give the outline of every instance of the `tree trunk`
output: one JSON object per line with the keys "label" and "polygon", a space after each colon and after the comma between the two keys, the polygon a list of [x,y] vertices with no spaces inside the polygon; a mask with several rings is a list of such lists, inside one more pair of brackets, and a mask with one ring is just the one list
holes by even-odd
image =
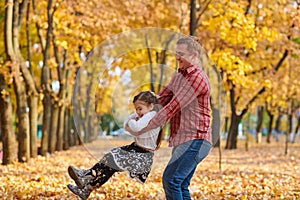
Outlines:
{"label": "tree trunk", "polygon": [[287,132],[286,133],[285,149],[285,155],[289,154],[288,153],[288,144],[290,140],[290,134],[292,131],[292,127],[293,113],[289,113],[288,115],[288,119],[289,127]]}
{"label": "tree trunk", "polygon": [[166,64],[167,54],[168,49],[169,51],[169,46],[170,44],[173,40],[176,34],[174,34],[171,36],[170,37],[166,43],[164,50],[161,52],[161,56],[159,57],[161,57],[160,66],[160,75],[159,82],[157,90],[158,93],[161,89],[164,75],[164,69]]}
{"label": "tree trunk", "polygon": [[219,147],[220,145],[220,114],[219,110],[214,107],[212,102],[211,106],[212,104],[212,138],[213,144],[215,147]]}
{"label": "tree trunk", "polygon": [[272,129],[273,125],[274,115],[272,113],[268,112],[267,112],[269,116],[269,121],[268,130],[266,142],[269,143],[270,143],[270,141],[272,133]]}
{"label": "tree trunk", "polygon": [[22,61],[20,52],[19,43],[19,31],[24,11],[24,7],[27,3],[27,1],[23,1],[20,5],[18,1],[6,0],[5,19],[5,42],[6,52],[7,56],[11,63],[11,71],[13,75],[13,83],[17,100],[17,108],[18,126],[17,124],[18,132],[18,161],[23,162],[28,161],[30,157],[30,138],[29,121],[27,101],[27,95],[26,95],[24,83],[21,76],[20,66]]}
{"label": "tree trunk", "polygon": [[225,119],[224,132],[227,133],[228,133],[228,125],[229,117],[227,116],[226,115]]}
{"label": "tree trunk", "polygon": [[2,141],[3,155],[2,164],[6,165],[7,164],[12,164],[16,157],[16,151],[15,134],[13,130],[13,125],[12,108],[10,94],[4,95],[3,96],[4,91],[8,92],[8,88],[6,84],[5,79],[3,74],[0,74],[0,91],[2,94],[0,97],[0,124],[1,130],[0,130]]}
{"label": "tree trunk", "polygon": [[37,123],[38,117],[38,96],[39,98],[35,85],[34,74],[32,70],[31,61],[31,49],[30,28],[30,1],[28,1],[27,4],[26,25],[27,47],[27,59],[29,63],[29,71],[25,65],[21,65],[21,68],[23,76],[24,76],[27,87],[28,102],[29,108],[30,133],[30,154],[33,158],[37,157],[37,129],[38,121]]}
{"label": "tree trunk", "polygon": [[56,150],[59,151],[63,150],[64,148],[63,149],[64,139],[64,127],[65,119],[64,121],[65,117],[65,106],[63,102],[62,104],[59,108],[59,115],[58,122],[57,133],[57,137]]}
{"label": "tree trunk", "polygon": [[59,104],[58,119],[57,133],[57,137],[56,150],[59,151],[63,150],[64,140],[64,134],[65,112],[66,108],[65,110],[65,90],[64,85],[61,84],[60,89],[60,99],[61,103]]}
{"label": "tree trunk", "polygon": [[47,12],[48,26],[46,40],[45,48],[43,50],[43,60],[42,79],[42,88],[44,96],[43,103],[44,110],[43,117],[43,125],[42,130],[43,134],[42,137],[41,152],[43,156],[45,156],[47,152],[49,144],[48,142],[49,138],[50,129],[51,121],[51,95],[50,93],[51,91],[49,83],[50,79],[50,71],[48,63],[50,43],[51,39],[53,14],[51,13],[52,5],[52,0],[48,0]]}
{"label": "tree trunk", "polygon": [[30,96],[28,100],[29,108],[30,129],[30,154],[33,158],[37,157],[37,131],[38,121],[37,123],[38,115],[38,109],[37,111],[38,105],[38,97],[36,96]]}
{"label": "tree trunk", "polygon": [[225,149],[236,149],[237,147],[237,140],[238,130],[238,126],[241,121],[242,117],[237,115],[234,113],[232,113],[231,118],[231,122],[229,130],[226,144]]}
{"label": "tree trunk", "polygon": [[230,90],[230,97],[231,115],[231,122],[227,138],[225,149],[236,149],[237,147],[237,146],[238,126],[242,118],[242,116],[247,112],[244,109],[240,116],[236,114],[236,104],[234,99],[235,95],[235,88],[233,83],[231,82],[228,83],[232,84],[232,88]]}
{"label": "tree trunk", "polygon": [[[236,106],[239,102],[234,100],[238,99],[235,94],[235,87],[234,83],[230,80],[227,80],[228,83],[231,87],[229,93],[230,91],[230,99],[231,111],[231,115],[236,115],[231,117],[234,118],[232,119],[236,120],[237,115]],[[240,121],[244,114],[245,115],[246,114],[250,105],[258,98],[260,94],[264,93],[266,89],[267,88],[263,87],[250,99],[245,107],[241,112],[241,114],[237,117],[240,118],[240,119],[238,122]],[[237,132],[238,124],[234,124],[236,125],[230,125],[230,128],[227,140],[227,142],[231,141],[237,141],[237,139],[232,139],[233,135],[237,136]],[[287,57],[289,53],[289,51],[287,50],[285,50],[282,56],[274,68],[277,72],[278,71],[284,61]],[[230,149],[234,147],[236,148],[236,144],[233,144],[229,143],[231,144],[226,144],[226,148],[228,148]],[[236,123],[236,121],[232,121],[230,122],[232,123]],[[229,139],[230,137],[231,139],[231,140]]]}
{"label": "tree trunk", "polygon": [[190,29],[190,34],[191,36],[195,36],[196,35],[197,23],[196,10],[197,12],[196,4],[196,0],[190,0],[190,27],[189,25]]}
{"label": "tree trunk", "polygon": [[[27,100],[27,99],[24,86],[20,76],[16,75],[15,74],[14,83],[14,87],[16,95],[17,105],[17,113],[18,121],[17,125],[18,133],[18,160],[21,162],[26,162],[29,160],[30,156],[30,141],[29,120]],[[15,68],[15,73],[19,71],[18,64],[16,63],[14,67]]]}
{"label": "tree trunk", "polygon": [[262,135],[261,131],[262,127],[263,118],[263,114],[264,108],[262,106],[258,106],[257,109],[257,117],[258,117],[256,129],[256,143],[261,143],[261,139]]}
{"label": "tree trunk", "polygon": [[41,150],[41,155],[45,156],[47,154],[48,150],[48,144],[49,139],[48,139],[50,131],[51,109],[51,98],[49,93],[44,91],[43,105],[44,109],[43,112],[42,133]]}
{"label": "tree trunk", "polygon": [[296,136],[299,130],[300,124],[300,115],[298,118],[296,127],[292,138],[291,137],[291,142],[294,143],[295,143],[296,139]]}
{"label": "tree trunk", "polygon": [[76,138],[72,137],[71,136],[71,119],[70,114],[71,116],[70,104],[72,96],[70,84],[70,79],[72,74],[70,69],[68,68],[67,67],[66,72],[65,89],[65,102],[63,102],[65,108],[64,123],[64,129],[63,133],[64,137],[63,148],[65,150],[69,149],[69,146],[71,146],[75,145],[74,139]]}
{"label": "tree trunk", "polygon": [[[70,110],[71,109],[67,108],[65,110],[64,120],[64,124],[63,139],[64,139],[63,144],[63,149],[65,150],[69,149],[69,147],[74,145],[74,137],[71,137],[70,126]],[[62,120],[61,118],[60,120]]]}
{"label": "tree trunk", "polygon": [[279,114],[276,120],[275,124],[275,128],[276,134],[282,133],[281,132],[281,126],[280,128],[281,124],[281,120],[283,115],[279,113]]}
{"label": "tree trunk", "polygon": [[49,144],[48,152],[52,154],[53,153],[54,153],[56,147],[57,137],[57,131],[59,115],[59,108],[57,103],[55,102],[52,103],[51,112],[51,122],[52,122],[50,126],[49,140],[48,144]]}
{"label": "tree trunk", "polygon": [[55,150],[59,151],[63,150],[63,146],[64,138],[63,139],[64,131],[64,118],[65,112],[66,92],[66,81],[67,55],[67,50],[63,48],[63,57],[62,61],[60,60],[59,55],[59,49],[57,45],[55,45],[55,36],[54,33],[52,38],[53,42],[53,49],[55,57],[56,63],[59,65],[63,64],[62,68],[61,66],[56,68],[58,76],[59,83],[59,87],[58,100],[56,104],[56,105],[58,109],[58,118],[56,130],[56,145]]}
{"label": "tree trunk", "polygon": [[154,79],[153,68],[153,64],[152,57],[151,48],[149,47],[148,34],[146,34],[146,36],[145,40],[147,48],[147,52],[149,60],[149,64],[150,78],[151,91],[155,92],[154,81],[155,81]]}

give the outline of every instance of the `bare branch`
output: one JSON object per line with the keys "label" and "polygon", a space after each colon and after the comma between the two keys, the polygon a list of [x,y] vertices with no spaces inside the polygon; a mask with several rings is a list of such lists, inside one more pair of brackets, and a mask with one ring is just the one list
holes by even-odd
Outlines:
{"label": "bare branch", "polygon": [[23,20],[22,20],[24,16],[27,3],[28,3],[28,0],[23,0],[21,4],[19,6],[19,15],[18,22],[18,26],[21,27],[22,23]]}
{"label": "bare branch", "polygon": [[204,9],[201,9],[196,21],[197,27],[200,25],[198,24],[200,20],[201,17],[207,9],[209,4],[210,4],[212,0],[208,0],[205,4],[203,8]]}

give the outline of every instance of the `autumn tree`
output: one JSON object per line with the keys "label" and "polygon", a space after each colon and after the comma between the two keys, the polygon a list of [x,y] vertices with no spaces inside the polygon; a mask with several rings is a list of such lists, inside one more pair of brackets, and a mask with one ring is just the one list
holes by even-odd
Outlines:
{"label": "autumn tree", "polygon": [[27,97],[24,80],[21,74],[21,71],[24,75],[29,72],[23,60],[20,50],[19,40],[20,34],[20,28],[23,20],[24,12],[28,1],[24,1],[20,4],[19,1],[6,0],[5,26],[5,42],[7,57],[10,62],[10,66],[13,77],[13,81],[14,89],[16,94],[17,102],[17,112],[18,120],[17,125],[18,147],[18,160],[23,162],[27,161],[30,157],[30,131],[28,111]]}
{"label": "autumn tree", "polygon": [[[231,123],[227,140],[226,148],[230,149],[236,148],[237,136],[237,127],[242,118],[248,110],[250,105],[255,102],[259,95],[265,92],[266,85],[269,81],[267,78],[266,69],[277,71],[283,64],[288,55],[289,35],[286,31],[292,29],[291,18],[284,12],[285,8],[294,9],[293,4],[289,4],[279,3],[275,5],[271,5],[252,1],[244,1],[237,4],[233,1],[227,1],[224,7],[216,2],[209,7],[212,11],[210,16],[215,16],[202,21],[202,26],[206,29],[199,31],[201,35],[211,34],[211,39],[207,49],[212,49],[211,56],[216,63],[223,75],[224,84],[227,89],[229,96],[231,108]],[[284,28],[275,23],[284,20],[279,17],[285,17],[284,21],[288,22]],[[270,10],[277,10],[276,15],[276,21],[273,23],[265,23],[269,20],[273,19],[276,14]],[[283,15],[277,15],[280,11]],[[280,46],[279,43],[286,44]],[[274,58],[275,52],[277,60]]]}

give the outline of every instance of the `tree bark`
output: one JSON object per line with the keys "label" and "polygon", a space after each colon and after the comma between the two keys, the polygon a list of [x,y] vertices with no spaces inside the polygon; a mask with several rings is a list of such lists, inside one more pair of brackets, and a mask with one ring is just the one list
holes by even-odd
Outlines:
{"label": "tree bark", "polygon": [[175,34],[173,34],[168,40],[166,43],[164,50],[161,53],[160,70],[160,77],[157,91],[159,92],[161,90],[164,74],[164,70],[166,62],[167,56],[167,51],[169,50],[169,46],[170,44],[173,40],[175,36]]}
{"label": "tree bark", "polygon": [[18,132],[18,160],[21,162],[25,162],[29,160],[30,156],[30,139],[29,120],[27,100],[27,97],[23,79],[21,76],[20,66],[22,66],[22,59],[19,47],[19,31],[21,24],[22,18],[24,11],[24,6],[28,2],[24,0],[20,6],[19,1],[6,0],[6,11],[5,20],[5,42],[6,52],[8,59],[11,63],[11,71],[13,75],[13,83],[16,95],[17,101],[17,112],[18,122],[17,126]]}
{"label": "tree bark", "polygon": [[51,38],[52,28],[53,13],[51,12],[52,6],[52,0],[48,0],[47,12],[48,26],[46,40],[45,48],[43,50],[43,59],[42,80],[42,89],[44,94],[43,103],[44,110],[42,131],[43,133],[42,137],[41,152],[42,155],[45,156],[48,150],[49,143],[48,143],[50,131],[51,119],[51,91],[49,83],[50,79],[50,71],[48,63],[49,55],[49,51]]}
{"label": "tree bark", "polygon": [[191,36],[195,36],[196,35],[197,23],[196,10],[197,12],[196,5],[196,0],[190,0],[190,34]]}
{"label": "tree bark", "polygon": [[292,131],[292,126],[293,114],[292,112],[288,114],[288,122],[289,126],[288,127],[288,131],[286,133],[285,149],[285,155],[289,154],[288,153],[288,144],[290,140],[290,134]]}
{"label": "tree bark", "polygon": [[221,129],[220,124],[221,126],[220,121],[220,113],[219,109],[216,109],[214,105],[212,104],[214,103],[211,103],[212,107],[212,137],[213,145],[216,147],[220,147],[220,127]]}
{"label": "tree bark", "polygon": [[[43,31],[39,23],[37,21],[36,23],[36,27],[38,36],[43,50],[44,50],[46,45],[46,41],[43,35]],[[36,5],[35,0],[32,0],[33,13],[38,16],[39,15]]]}
{"label": "tree bark", "polygon": [[281,120],[283,116],[280,112],[279,115],[277,117],[275,124],[275,130],[277,134],[281,133],[281,126],[280,128],[281,124]]}
{"label": "tree bark", "polygon": [[234,113],[232,113],[231,118],[231,122],[229,130],[226,144],[225,149],[236,149],[237,147],[237,142],[238,130],[238,126],[241,121],[242,117],[237,115]]}
{"label": "tree bark", "polygon": [[296,136],[299,130],[300,126],[300,115],[298,118],[296,127],[292,138],[291,137],[291,142],[294,143],[295,143],[296,139]]}
{"label": "tree bark", "polygon": [[[29,160],[30,156],[30,141],[29,120],[27,100],[27,99],[25,91],[25,88],[22,81],[21,82],[21,77],[17,75],[14,79],[14,88],[16,93],[17,101],[17,111],[18,121],[17,126],[18,132],[17,136],[18,140],[18,160],[21,162],[26,162]],[[15,72],[19,71],[18,70],[18,64],[16,63],[14,67],[15,68],[16,68]]]}
{"label": "tree bark", "polygon": [[33,158],[37,157],[37,131],[38,121],[37,123],[38,115],[38,109],[37,111],[38,105],[38,97],[34,95],[35,96],[29,96],[28,99],[29,110],[30,132],[30,154]]}
{"label": "tree bark", "polygon": [[66,78],[67,78],[65,74],[65,62],[63,71],[61,72],[60,73],[63,78],[60,78],[60,83],[59,104],[59,112],[57,132],[57,137],[56,150],[59,151],[63,150],[64,138],[64,127],[65,119],[64,121],[65,116],[66,100],[66,84],[65,86]]}
{"label": "tree bark", "polygon": [[147,52],[149,60],[149,64],[150,78],[151,91],[155,92],[154,81],[155,81],[154,79],[153,68],[153,64],[152,57],[151,48],[149,46],[148,34],[146,34],[146,36],[145,40],[147,48]]}
{"label": "tree bark", "polygon": [[[199,25],[199,22],[201,17],[204,13],[207,10],[208,6],[212,0],[206,0],[201,2],[201,4],[199,0],[199,8],[197,8],[196,4],[196,0],[190,0],[190,22],[189,27],[190,35],[195,36],[196,36],[196,31]],[[197,17],[197,13],[198,11],[198,15]]]}
{"label": "tree bark", "polygon": [[69,146],[74,146],[75,144],[75,139],[72,133],[71,132],[71,119],[70,115],[71,115],[70,105],[72,94],[70,91],[71,91],[70,80],[72,74],[71,72],[73,71],[68,68],[66,70],[66,77],[65,88],[66,86],[65,93],[66,91],[65,98],[65,103],[64,101],[65,107],[64,133],[63,131],[64,138],[63,149],[65,150],[69,148]]}
{"label": "tree bark", "polygon": [[63,138],[64,136],[63,149],[65,150],[69,149],[69,147],[74,145],[74,137],[71,137],[70,124],[70,109],[68,108],[65,109],[64,122],[64,127]]}
{"label": "tree bark", "polygon": [[15,134],[13,130],[13,125],[12,108],[10,94],[4,95],[3,96],[4,91],[8,92],[8,87],[5,81],[4,75],[0,73],[0,93],[3,93],[0,97],[0,119],[1,135],[3,150],[3,155],[2,164],[6,165],[7,164],[12,164],[16,157],[16,147],[15,138],[16,140]]}
{"label": "tree bark", "polygon": [[225,120],[224,129],[225,133],[228,133],[228,125],[229,117],[227,116],[226,115]]}
{"label": "tree bark", "polygon": [[274,119],[274,115],[270,112],[267,110],[267,111],[269,117],[269,121],[268,130],[266,142],[268,143],[272,142],[269,140],[271,139],[272,131],[273,123]]}
{"label": "tree bark", "polygon": [[51,108],[51,122],[52,122],[50,126],[49,139],[49,143],[48,141],[49,146],[48,148],[48,152],[52,154],[54,152],[56,148],[57,136],[57,131],[59,115],[59,108],[57,102],[53,102]]}
{"label": "tree bark", "polygon": [[263,119],[263,114],[264,108],[262,106],[258,106],[257,109],[257,117],[258,121],[257,119],[256,134],[256,143],[261,143],[261,139],[262,135],[261,131],[262,127]]}
{"label": "tree bark", "polygon": [[59,151],[63,150],[64,148],[63,143],[64,145],[64,127],[65,119],[64,121],[65,117],[65,106],[63,103],[59,108],[58,126],[57,129],[57,137],[56,150]]}
{"label": "tree bark", "polygon": [[24,74],[25,80],[27,87],[28,102],[29,110],[30,132],[30,156],[34,158],[37,157],[37,131],[38,121],[37,123],[38,115],[38,95],[35,84],[34,75],[32,70],[31,61],[31,48],[30,29],[29,25],[30,11],[30,1],[28,1],[27,5],[26,24],[27,46],[27,59],[29,63],[29,71],[26,66],[21,67],[22,73]]}
{"label": "tree bark", "polygon": [[[240,115],[237,115],[235,97],[235,85],[229,80],[228,79],[229,85],[231,85],[230,93],[230,97],[231,115],[231,122],[227,138],[225,149],[236,149],[237,147],[237,146],[238,126],[241,121],[242,117],[247,113],[248,109],[247,107],[243,110],[242,111]],[[255,97],[253,97],[253,99],[249,102],[252,102]],[[258,92],[257,96],[259,94]]]}

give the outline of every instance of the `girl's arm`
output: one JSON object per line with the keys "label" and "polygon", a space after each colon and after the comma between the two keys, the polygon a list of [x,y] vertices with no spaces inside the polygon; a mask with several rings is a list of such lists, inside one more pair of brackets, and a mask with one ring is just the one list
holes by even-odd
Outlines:
{"label": "girl's arm", "polygon": [[126,123],[127,124],[129,120],[134,119],[139,116],[136,114],[138,113],[134,113],[130,115],[124,120],[124,124],[123,122],[124,127],[126,127]]}
{"label": "girl's arm", "polygon": [[131,130],[135,132],[137,132],[141,130],[147,126],[150,121],[154,116],[157,113],[154,111],[150,111],[152,112],[149,112],[142,117],[138,120],[136,121],[135,119],[131,119],[128,121],[128,125]]}

